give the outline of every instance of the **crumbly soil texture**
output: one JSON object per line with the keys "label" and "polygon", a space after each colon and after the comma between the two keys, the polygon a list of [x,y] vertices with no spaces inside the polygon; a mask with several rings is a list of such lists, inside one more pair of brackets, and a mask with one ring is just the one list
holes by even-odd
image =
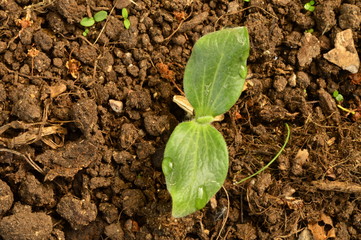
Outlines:
{"label": "crumbly soil texture", "polygon": [[[361,0],[316,0],[314,12],[303,9],[308,0],[253,0],[247,1],[203,0],[100,0],[0,0],[0,239],[40,239],[153,239],[157,240],[180,239],[239,239],[244,240],[265,239],[315,239],[361,239],[361,79],[359,55],[361,48]],[[195,42],[203,35],[220,29],[247,25],[251,44],[246,87],[238,101],[225,116],[225,120],[213,124],[225,137],[229,152],[229,170],[224,186],[203,209],[183,218],[172,218],[171,213],[171,197],[167,191],[161,167],[165,145],[172,131],[178,123],[187,120],[186,113],[172,101],[173,95],[181,95],[183,73]],[[286,122],[290,127],[290,140],[278,159],[263,172],[245,182],[234,184],[265,166],[280,150],[287,135]],[[83,17],[90,17],[101,10],[108,11],[108,18],[86,29],[79,24]],[[128,9],[130,28],[125,29],[122,8]],[[333,96],[336,89],[343,98]]]}

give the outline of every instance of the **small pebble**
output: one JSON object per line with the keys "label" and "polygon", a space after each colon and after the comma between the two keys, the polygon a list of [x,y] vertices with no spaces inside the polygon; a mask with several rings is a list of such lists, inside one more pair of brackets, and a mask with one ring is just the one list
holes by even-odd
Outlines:
{"label": "small pebble", "polygon": [[293,74],[288,78],[288,82],[289,86],[294,87],[296,87],[297,81],[296,82],[297,78],[297,77],[295,73],[291,73]]}
{"label": "small pebble", "polygon": [[123,110],[123,102],[111,99],[109,101],[110,106],[114,112],[121,113]]}
{"label": "small pebble", "polygon": [[139,74],[139,68],[136,66],[132,64],[130,64],[127,68],[128,73],[134,77],[137,77]]}

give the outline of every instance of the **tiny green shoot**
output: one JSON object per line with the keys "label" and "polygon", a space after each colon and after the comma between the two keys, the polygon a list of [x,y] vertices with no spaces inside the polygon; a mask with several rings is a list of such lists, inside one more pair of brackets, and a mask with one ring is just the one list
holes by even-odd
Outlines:
{"label": "tiny green shoot", "polygon": [[259,170],[253,174],[239,181],[234,183],[234,185],[236,185],[242,183],[255,176],[259,174],[265,170],[278,158],[285,148],[289,140],[290,136],[290,128],[287,123],[285,124],[287,131],[287,135],[284,143],[280,150],[278,152],[271,161]]}
{"label": "tiny green shoot", "polygon": [[89,31],[89,30],[90,29],[86,28],[83,33],[83,36],[86,37],[88,35]]}
{"label": "tiny green shoot", "polygon": [[250,48],[248,32],[245,27],[239,27],[225,29],[207,34],[199,39],[193,48],[191,56],[186,66],[184,76],[184,90],[186,97],[194,110],[195,116],[193,120],[181,123],[175,128],[166,145],[162,167],[168,189],[172,198],[172,216],[177,217],[182,217],[192,213],[204,207],[213,195],[217,193],[223,184],[227,175],[229,158],[226,143],[221,133],[211,125],[217,116],[225,113],[235,104],[241,94],[247,73],[247,60]]}
{"label": "tiny green shoot", "polygon": [[129,29],[131,24],[128,18],[128,12],[126,8],[122,8],[122,16],[124,20],[123,21],[124,27],[127,29]]}
{"label": "tiny green shoot", "polygon": [[314,29],[312,28],[305,30],[305,32],[310,33],[312,34],[314,31]]}
{"label": "tiny green shoot", "polygon": [[89,30],[88,28],[92,26],[97,22],[99,22],[103,21],[107,18],[108,14],[106,11],[103,10],[98,12],[92,17],[85,17],[81,19],[80,24],[81,25],[85,27],[86,27],[83,33],[83,36],[87,36],[89,32]]}
{"label": "tiny green shoot", "polygon": [[315,10],[315,6],[313,5],[315,5],[315,1],[313,0],[312,0],[308,2],[304,5],[304,9],[308,11],[313,12]]}
{"label": "tiny green shoot", "polygon": [[342,95],[337,91],[339,90],[335,90],[333,93],[333,97],[337,100],[335,101],[342,102],[344,99],[343,95]]}
{"label": "tiny green shoot", "polygon": [[[336,90],[332,93],[334,94],[332,94],[336,101],[340,103],[340,102],[344,101],[344,99],[343,95],[342,95],[337,91],[339,90]],[[340,104],[337,104],[337,107],[341,109],[341,110],[351,114],[355,114],[357,113],[353,110],[348,109],[344,107]]]}
{"label": "tiny green shoot", "polygon": [[250,0],[244,0],[244,2],[250,2]]}

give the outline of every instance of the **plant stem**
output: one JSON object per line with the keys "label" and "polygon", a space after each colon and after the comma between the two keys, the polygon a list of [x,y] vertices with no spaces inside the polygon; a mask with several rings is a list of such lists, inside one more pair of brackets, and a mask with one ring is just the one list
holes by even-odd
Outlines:
{"label": "plant stem", "polygon": [[290,137],[290,129],[288,124],[286,122],[285,124],[287,131],[287,135],[284,143],[280,150],[270,162],[255,173],[239,181],[234,183],[234,185],[237,185],[248,180],[249,179],[257,175],[269,167],[280,155],[282,153],[288,142]]}
{"label": "plant stem", "polygon": [[352,110],[350,110],[346,108],[345,108],[338,104],[337,107],[338,107],[342,110],[349,113],[354,114],[356,114],[356,112]]}

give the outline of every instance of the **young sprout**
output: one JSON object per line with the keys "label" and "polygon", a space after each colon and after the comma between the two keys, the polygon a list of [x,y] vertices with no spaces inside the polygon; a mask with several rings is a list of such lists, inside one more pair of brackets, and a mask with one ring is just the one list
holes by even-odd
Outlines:
{"label": "young sprout", "polygon": [[342,102],[344,99],[343,95],[342,95],[337,91],[339,90],[335,90],[333,93],[333,97],[337,100],[335,101]]}
{"label": "young sprout", "polygon": [[[333,95],[333,96],[336,100],[336,101],[340,103],[341,102],[345,99],[344,98],[338,91],[339,90],[335,90],[332,95]],[[344,107],[340,104],[337,104],[337,107],[346,112],[349,114],[354,114],[352,115],[356,114],[356,111],[348,109]]]}
{"label": "young sprout", "polygon": [[308,2],[304,5],[304,9],[308,11],[313,12],[315,10],[315,6],[313,5],[315,5],[315,1],[313,0],[312,0]]}
{"label": "young sprout", "polygon": [[126,8],[122,8],[122,16],[124,20],[123,21],[124,27],[127,29],[129,29],[131,24],[128,18],[128,12]]}
{"label": "young sprout", "polygon": [[83,36],[87,36],[87,35],[89,32],[88,26],[89,27],[93,26],[96,22],[100,22],[106,19],[108,14],[107,12],[102,10],[102,11],[97,12],[93,17],[84,17],[80,22],[80,24],[86,28],[83,33]]}
{"label": "young sprout", "polygon": [[86,28],[83,33],[82,35],[85,37],[88,35],[89,31],[89,30],[90,29]]}
{"label": "young sprout", "polygon": [[191,56],[186,66],[184,76],[184,87],[185,97],[175,97],[174,101],[187,111],[195,115],[193,120],[180,123],[173,131],[166,145],[162,167],[168,189],[172,198],[172,216],[177,217],[182,217],[203,208],[222,186],[227,175],[229,158],[226,143],[222,135],[211,123],[217,120],[235,104],[241,94],[247,73],[247,68],[246,64],[249,53],[249,41],[248,32],[245,27],[239,27],[225,29],[208,34],[200,38],[193,48]]}

